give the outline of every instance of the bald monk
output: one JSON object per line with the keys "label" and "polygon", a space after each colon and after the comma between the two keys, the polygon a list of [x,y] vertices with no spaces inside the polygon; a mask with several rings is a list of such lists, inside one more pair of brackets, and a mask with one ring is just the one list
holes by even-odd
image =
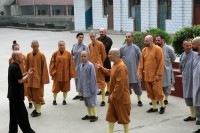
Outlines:
{"label": "bald monk", "polygon": [[12,56],[13,62],[9,65],[8,74],[8,94],[7,96],[9,100],[9,108],[10,116],[9,129],[9,133],[17,133],[18,131],[18,125],[24,133],[35,133],[35,131],[31,128],[28,117],[28,113],[25,106],[24,101],[24,87],[23,83],[25,83],[28,77],[32,74],[33,74],[33,70],[31,69],[26,73],[22,74],[21,69],[19,65],[20,64],[24,61],[22,53],[18,51],[14,51],[12,54]]}
{"label": "bald monk", "polygon": [[[22,72],[22,74],[26,73],[26,57],[27,56],[23,55],[23,59],[22,63],[19,64],[20,68]],[[27,85],[28,84],[24,83],[24,96],[27,96],[29,103],[29,108],[32,108],[32,100],[28,97],[27,92]],[[19,51],[20,49],[20,47],[16,40],[14,40],[13,43],[12,47],[13,53],[15,51]],[[13,58],[11,56],[9,60],[9,65],[14,62]]]}
{"label": "bald monk", "polygon": [[58,44],[58,50],[54,52],[51,58],[50,65],[49,64],[50,75],[52,76],[53,84],[52,90],[54,99],[53,101],[53,105],[57,105],[56,98],[58,93],[61,91],[63,92],[63,105],[66,105],[67,92],[70,91],[70,82],[71,78],[74,78],[75,76],[74,61],[73,63],[72,54],[71,56],[70,52],[66,51],[65,46],[65,42],[63,41],[59,41]]}
{"label": "bald monk", "polygon": [[114,125],[117,121],[119,124],[123,124],[124,128],[124,133],[128,133],[128,129],[130,121],[131,102],[130,99],[129,83],[128,74],[128,70],[126,66],[122,60],[120,58],[120,53],[118,49],[111,49],[109,52],[108,56],[109,60],[113,62],[114,63],[111,69],[107,69],[103,67],[100,63],[96,64],[96,67],[100,70],[105,74],[109,76],[110,76],[110,82],[111,82],[110,86],[110,90],[108,100],[108,107],[106,116],[106,120],[107,120],[109,124],[109,128],[107,133],[113,133],[114,131]]}
{"label": "bald monk", "polygon": [[85,116],[81,119],[84,120],[90,120],[90,122],[94,122],[98,120],[97,111],[96,113],[97,99],[97,95],[99,91],[98,88],[96,80],[96,75],[94,66],[89,60],[88,62],[89,56],[89,55],[87,51],[82,51],[81,54],[81,61],[82,63],[78,66],[77,71],[78,74],[77,79],[78,77],[77,87],[78,93],[79,91],[82,95],[86,106],[88,111],[88,115]]}
{"label": "bald monk", "polygon": [[[153,38],[151,35],[147,35],[144,40],[144,44],[146,45],[146,48],[143,48],[142,53],[139,64],[138,71],[138,76],[142,81],[142,78],[145,82],[145,87],[147,91],[147,95],[149,99],[151,99],[153,107],[148,110],[147,113],[158,112],[158,110],[156,106],[156,100],[161,102],[160,103],[161,107],[159,112],[160,114],[164,114],[165,110],[165,108],[163,100],[164,96],[162,88],[162,80],[164,72],[164,57],[162,49],[158,46],[153,43]],[[144,77],[142,77],[143,73],[144,71]]]}
{"label": "bald monk", "polygon": [[[94,64],[98,62],[102,65],[104,62],[106,58],[106,53],[105,49],[104,44],[96,39],[96,35],[95,31],[90,31],[89,35],[91,40],[91,44],[90,42],[88,46],[90,53],[90,61]],[[100,106],[105,106],[105,87],[106,85],[105,80],[105,76],[100,70],[99,72],[97,68],[96,70],[96,76],[98,87],[101,91],[102,98],[102,102],[101,102]]]}
{"label": "bald monk", "polygon": [[35,108],[31,114],[32,117],[37,117],[41,115],[41,105],[45,104],[45,102],[43,98],[44,96],[44,85],[49,83],[49,77],[48,72],[45,55],[41,52],[39,50],[39,44],[37,40],[33,40],[31,44],[31,47],[33,51],[27,54],[27,65],[26,69],[29,70],[27,69],[33,68],[34,70],[34,74],[30,76],[30,77],[27,82],[28,92],[29,97],[33,100],[34,106]]}
{"label": "bald monk", "polygon": [[196,125],[200,125],[200,36],[197,37],[192,40],[193,45],[193,49],[197,51],[197,53],[194,58],[193,67],[193,104],[195,108],[196,116],[197,120],[196,121]]}

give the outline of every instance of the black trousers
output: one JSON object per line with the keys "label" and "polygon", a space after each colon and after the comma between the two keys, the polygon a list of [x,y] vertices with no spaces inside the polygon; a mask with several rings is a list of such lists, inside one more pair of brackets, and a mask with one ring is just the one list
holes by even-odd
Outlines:
{"label": "black trousers", "polygon": [[28,117],[28,113],[25,106],[24,101],[11,101],[9,102],[10,112],[10,118],[9,129],[9,133],[17,133],[18,131],[18,124],[19,126],[23,132],[24,133],[35,133],[31,128]]}

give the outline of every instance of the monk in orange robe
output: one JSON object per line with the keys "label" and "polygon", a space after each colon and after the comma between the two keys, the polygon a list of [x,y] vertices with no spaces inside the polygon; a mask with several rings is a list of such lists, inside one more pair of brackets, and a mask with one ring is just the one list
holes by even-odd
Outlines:
{"label": "monk in orange robe", "polygon": [[128,133],[128,129],[130,121],[131,102],[130,99],[129,83],[128,74],[128,70],[126,66],[122,60],[120,58],[120,51],[117,49],[111,49],[109,52],[108,56],[109,60],[113,62],[114,63],[111,69],[107,69],[103,67],[99,64],[96,64],[96,67],[105,74],[105,75],[110,76],[110,90],[108,100],[108,107],[106,116],[106,120],[107,120],[109,124],[109,128],[107,133],[113,133],[114,129],[114,125],[117,121],[119,124],[123,124],[124,128],[124,133]]}
{"label": "monk in orange robe", "polygon": [[[89,42],[88,48],[90,52],[90,61],[94,64],[98,62],[102,65],[104,62],[107,56],[106,53],[105,47],[103,43],[97,40],[96,35],[97,34],[93,31],[90,31],[89,36],[90,34],[91,42],[90,44]],[[102,99],[101,106],[105,106],[105,90],[106,84],[105,79],[105,75],[100,71],[96,68],[96,78],[98,86],[98,87],[101,91]]]}
{"label": "monk in orange robe", "polygon": [[47,66],[45,55],[41,52],[39,50],[39,44],[37,40],[33,40],[31,46],[33,50],[33,51],[27,54],[27,65],[26,69],[29,70],[31,67],[34,71],[33,75],[30,76],[27,82],[28,92],[29,98],[30,96],[33,101],[35,109],[31,114],[32,117],[36,117],[41,115],[41,105],[45,104],[45,102],[43,98],[44,94],[44,85],[49,83],[49,78]]}
{"label": "monk in orange robe", "polygon": [[[152,100],[152,102],[153,108],[150,108],[147,112],[147,113],[158,112],[158,110],[156,106],[156,101],[160,101],[160,103],[161,107],[159,113],[164,115],[165,109],[163,100],[164,96],[162,89],[162,80],[164,72],[164,55],[162,49],[158,46],[153,43],[153,38],[151,35],[147,35],[144,40],[144,45],[145,43],[147,47],[142,50],[142,54],[140,60],[138,70],[138,76],[142,81],[142,78],[145,82],[145,86],[147,93],[148,98]],[[144,72],[144,77],[142,77],[142,76]]]}
{"label": "monk in orange robe", "polygon": [[73,60],[72,56],[69,51],[66,51],[65,46],[65,42],[63,41],[59,41],[58,44],[58,50],[54,52],[51,58],[50,65],[49,64],[50,75],[52,76],[53,84],[52,90],[54,97],[53,105],[57,105],[56,99],[57,95],[58,92],[61,91],[63,92],[63,105],[66,105],[67,92],[70,91],[70,80],[76,76],[75,71],[74,63]]}
{"label": "monk in orange robe", "polygon": [[[27,72],[26,69],[26,57],[27,56],[23,55],[23,62],[20,64],[19,65],[23,75],[24,74]],[[27,96],[29,103],[29,108],[32,108],[32,100],[28,97],[27,92],[27,85],[28,84],[24,83],[24,96]],[[20,50],[20,46],[19,45],[16,41],[17,40],[13,41],[12,50],[15,51],[19,51]],[[13,58],[11,56],[9,60],[9,65],[14,62]]]}

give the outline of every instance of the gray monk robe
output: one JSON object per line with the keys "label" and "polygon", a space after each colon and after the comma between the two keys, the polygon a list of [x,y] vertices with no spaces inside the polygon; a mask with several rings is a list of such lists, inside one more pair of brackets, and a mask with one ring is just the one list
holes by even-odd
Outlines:
{"label": "gray monk robe", "polygon": [[[183,96],[185,99],[190,98],[194,97],[193,96],[193,63],[194,57],[196,54],[195,52],[191,50],[187,55],[185,52],[181,54],[183,55],[180,56],[180,70],[182,74],[182,78],[183,92]],[[192,106],[191,104],[190,106]],[[186,102],[187,104],[187,101]]]}
{"label": "gray monk robe", "polygon": [[195,56],[193,64],[193,103],[195,107],[196,111],[196,116],[198,121],[200,121],[200,54],[199,54],[195,55]]}
{"label": "gray monk robe", "polygon": [[[86,51],[89,52],[88,48],[85,44],[81,43],[79,44],[77,43],[73,45],[71,52],[71,54],[73,57],[74,62],[75,66],[75,70],[77,73],[77,69],[81,62],[81,53],[82,51]],[[77,77],[75,77],[75,83],[77,86]]]}
{"label": "gray monk robe", "polygon": [[166,95],[170,95],[171,93],[171,86],[174,82],[175,83],[173,70],[172,65],[176,58],[176,56],[173,49],[169,46],[165,44],[162,49],[163,49],[164,55],[164,73],[162,82],[163,90],[164,94]]}
{"label": "gray monk robe", "polygon": [[138,77],[137,75],[137,71],[138,67],[141,54],[141,52],[139,48],[139,47],[134,44],[129,45],[129,47],[126,43],[126,45],[123,45],[120,49],[120,55],[123,61],[124,62],[128,69],[129,85],[130,87],[130,84],[133,84],[135,94],[137,95],[141,95],[142,94],[141,81]]}
{"label": "gray monk robe", "polygon": [[123,45],[120,49],[120,55],[123,61],[126,65],[128,69],[129,84],[130,83],[136,83],[141,82],[139,78],[138,78],[136,74],[137,74],[137,72],[139,61],[141,55],[141,51],[140,51],[139,47],[134,44],[131,44],[129,47],[126,43],[126,45]]}
{"label": "gray monk robe", "polygon": [[82,62],[79,66],[77,70],[78,74],[77,79],[78,77],[77,90],[79,93],[80,91],[82,95],[87,102],[86,106],[92,107],[97,105],[97,94],[99,93],[98,86],[96,80],[96,76],[95,69],[92,63],[88,61],[88,62],[84,64]]}

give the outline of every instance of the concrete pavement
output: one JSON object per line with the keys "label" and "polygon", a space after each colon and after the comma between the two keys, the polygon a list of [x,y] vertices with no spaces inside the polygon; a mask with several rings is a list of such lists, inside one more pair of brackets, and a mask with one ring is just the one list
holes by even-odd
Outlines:
{"label": "concrete pavement", "polygon": [[[71,83],[71,90],[68,95],[67,102],[68,104],[65,106],[62,105],[62,95],[63,94],[59,93],[57,101],[58,105],[53,107],[52,102],[53,97],[51,91],[52,82],[45,86],[45,98],[46,104],[42,108],[42,114],[40,117],[36,118],[29,117],[32,128],[38,133],[105,133],[107,129],[107,123],[105,120],[106,111],[107,107],[103,107],[97,106],[97,110],[99,118],[98,122],[91,123],[88,121],[82,121],[81,119],[87,112],[83,102],[81,101],[75,101],[71,99],[77,94],[75,90],[74,80],[72,78]],[[0,28],[0,93],[0,133],[8,133],[9,116],[8,99],[6,98],[7,94],[7,78],[8,60],[11,55],[11,46],[13,40],[17,40],[21,47],[21,51],[25,54],[31,51],[30,45],[32,40],[37,39],[40,44],[40,49],[46,56],[48,64],[52,54],[57,48],[57,42],[61,40],[65,41],[68,50],[71,50],[72,46],[76,41],[76,33],[64,32],[36,31],[20,30],[16,29]],[[131,115],[131,121],[129,129],[129,133],[191,133],[199,128],[200,126],[195,125],[195,122],[184,122],[183,119],[188,116],[189,112],[189,108],[186,107],[183,99],[175,97],[169,97],[169,105],[167,105],[166,112],[163,116],[158,113],[149,114],[145,112],[150,108],[149,101],[146,95],[146,92],[143,92],[142,99],[144,106],[139,108],[137,105],[137,98],[133,93],[131,96],[132,106]],[[109,35],[114,41],[113,47],[119,48],[124,41],[125,35]],[[123,126],[116,124],[115,129],[115,133],[123,133]],[[89,36],[86,32],[84,41],[87,45],[89,41]],[[101,101],[101,96],[98,96],[98,105]],[[33,109],[27,109],[30,115]],[[28,107],[27,98],[25,102]],[[18,132],[21,133],[20,127]]]}

